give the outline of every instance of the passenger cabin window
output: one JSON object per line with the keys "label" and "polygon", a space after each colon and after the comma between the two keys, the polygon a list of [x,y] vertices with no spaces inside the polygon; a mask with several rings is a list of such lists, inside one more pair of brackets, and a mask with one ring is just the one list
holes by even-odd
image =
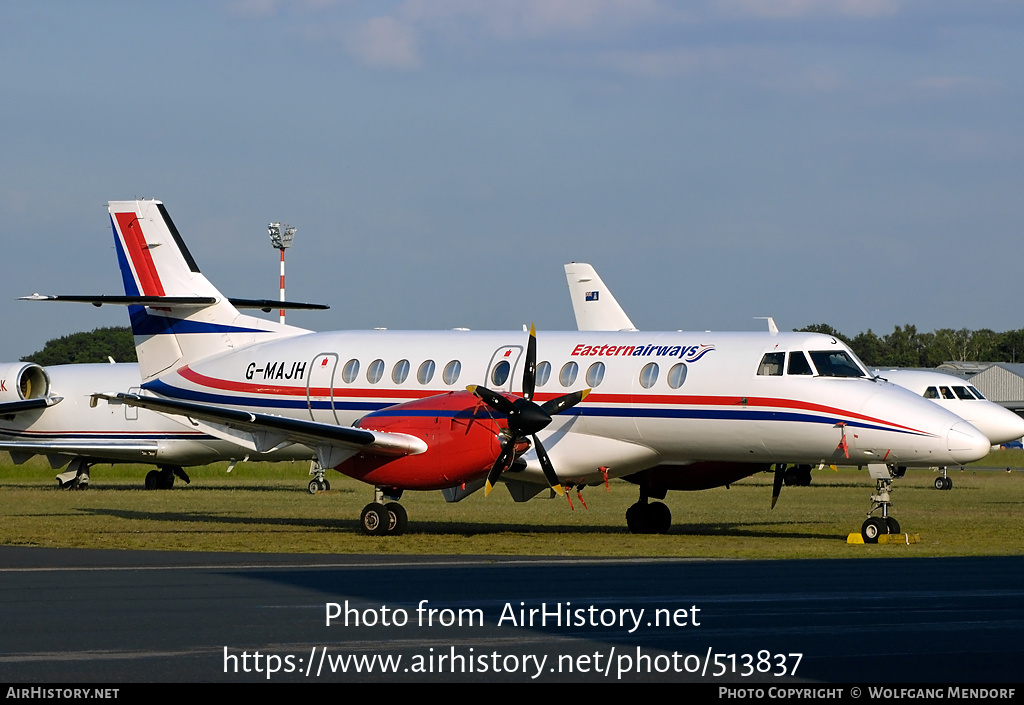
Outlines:
{"label": "passenger cabin window", "polygon": [[679,389],[685,381],[687,372],[687,366],[683,363],[677,363],[669,370],[667,378],[668,385],[673,389]]}
{"label": "passenger cabin window", "polygon": [[588,387],[593,388],[601,384],[605,373],[605,364],[602,362],[595,362],[589,367],[586,375],[586,379]]}
{"label": "passenger cabin window", "polygon": [[653,387],[657,380],[659,373],[659,366],[655,363],[652,362],[645,365],[640,371],[639,380],[642,387],[646,389]]}
{"label": "passenger cabin window", "polygon": [[507,360],[503,360],[494,366],[491,375],[491,381],[493,385],[499,387],[503,386],[509,377],[510,365]]}
{"label": "passenger cabin window", "polygon": [[939,395],[938,391],[936,387],[928,387],[925,391],[923,397],[930,399],[938,399]]}
{"label": "passenger cabin window", "polygon": [[456,383],[461,373],[461,363],[457,360],[451,360],[445,367],[443,371],[443,381],[448,385],[452,385]]}
{"label": "passenger cabin window", "polygon": [[570,361],[561,368],[559,376],[559,382],[564,387],[568,387],[575,383],[578,372],[578,364]]}
{"label": "passenger cabin window", "polygon": [[383,374],[385,365],[382,359],[376,359],[367,367],[367,379],[369,383],[374,384],[379,382]]}
{"label": "passenger cabin window", "polygon": [[417,373],[417,381],[422,385],[426,385],[430,383],[435,371],[435,362],[432,360],[425,360],[419,367]]}
{"label": "passenger cabin window", "polygon": [[810,356],[819,376],[832,377],[866,377],[864,372],[845,351],[811,351]]}
{"label": "passenger cabin window", "polygon": [[813,375],[813,371],[805,355],[802,351],[789,352],[789,362],[787,370],[787,374],[792,375]]}
{"label": "passenger cabin window", "polygon": [[410,364],[408,360],[404,359],[395,364],[392,375],[393,382],[396,384],[402,384],[408,376],[410,368]]}
{"label": "passenger cabin window", "polygon": [[543,361],[537,365],[535,376],[535,382],[536,386],[544,386],[549,380],[551,372],[551,364],[547,361]]}
{"label": "passenger cabin window", "polygon": [[344,382],[350,384],[354,382],[358,374],[360,365],[358,359],[350,359],[345,365],[342,371],[342,378]]}
{"label": "passenger cabin window", "polygon": [[783,374],[783,367],[785,354],[781,352],[772,352],[764,355],[758,369],[758,376],[777,376]]}

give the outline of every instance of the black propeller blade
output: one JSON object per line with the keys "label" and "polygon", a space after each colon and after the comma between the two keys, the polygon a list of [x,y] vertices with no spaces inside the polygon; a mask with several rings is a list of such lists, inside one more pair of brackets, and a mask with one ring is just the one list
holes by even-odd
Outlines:
{"label": "black propeller blade", "polygon": [[487,476],[484,496],[489,494],[502,472],[506,470],[512,461],[517,443],[530,436],[548,485],[561,496],[563,489],[548,455],[536,434],[551,422],[552,416],[575,406],[589,394],[589,389],[563,395],[539,405],[532,401],[536,386],[536,338],[535,329],[532,324],[527,348],[522,388],[524,396],[512,400],[483,386],[472,385],[466,388],[493,409],[507,416],[509,437],[503,445],[502,450]]}

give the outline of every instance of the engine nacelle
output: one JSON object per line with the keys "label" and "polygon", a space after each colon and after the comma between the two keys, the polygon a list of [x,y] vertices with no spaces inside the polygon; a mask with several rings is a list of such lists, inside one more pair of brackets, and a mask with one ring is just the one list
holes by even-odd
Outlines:
{"label": "engine nacelle", "polygon": [[448,488],[485,477],[501,450],[499,434],[506,423],[504,418],[495,418],[494,413],[474,395],[468,392],[452,392],[396,405],[368,414],[355,425],[359,428],[408,434],[426,441],[428,450],[421,454],[392,458],[370,453],[360,453],[339,464],[335,469],[353,478],[378,486],[414,490],[431,490]]}
{"label": "engine nacelle", "polygon": [[34,363],[17,362],[19,363],[0,363],[0,402],[14,402],[48,397],[50,391],[50,379],[44,368]]}

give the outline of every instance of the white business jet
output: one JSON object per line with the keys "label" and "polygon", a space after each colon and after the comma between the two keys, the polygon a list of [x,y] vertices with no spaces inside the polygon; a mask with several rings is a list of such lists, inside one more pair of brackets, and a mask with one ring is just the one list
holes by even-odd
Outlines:
{"label": "white business jet", "polygon": [[[183,416],[187,426],[258,452],[295,445],[312,449],[320,463],[375,486],[375,500],[362,511],[361,526],[369,533],[398,533],[405,528],[406,512],[397,501],[405,490],[446,489],[457,497],[502,480],[519,500],[548,488],[583,486],[646,470],[688,476],[692,483],[708,487],[726,484],[773,464],[835,462],[837,458],[871,467],[878,478],[877,516],[864,523],[869,541],[899,528],[888,512],[891,476],[906,466],[968,462],[986,455],[989,439],[964,420],[904,389],[872,377],[847,347],[829,336],[808,333],[604,332],[545,332],[538,339],[524,332],[418,331],[345,331],[316,333],[240,314],[200,272],[159,201],[110,202],[109,209],[124,286],[138,352],[143,394],[99,394],[96,398]],[[644,503],[633,506],[626,520],[635,531],[667,531],[672,520],[665,505]],[[813,365],[817,374],[783,375],[786,363]]]}
{"label": "white business jet", "polygon": [[[1003,406],[987,400],[977,389],[962,378],[930,370],[904,369],[885,369],[877,368],[872,370],[874,374],[906,388],[940,405],[968,421],[986,435],[994,446],[1020,439],[1024,434],[1024,418]],[[940,490],[950,490],[954,483],[948,475],[946,466],[941,466],[941,476],[936,477],[934,487]]]}

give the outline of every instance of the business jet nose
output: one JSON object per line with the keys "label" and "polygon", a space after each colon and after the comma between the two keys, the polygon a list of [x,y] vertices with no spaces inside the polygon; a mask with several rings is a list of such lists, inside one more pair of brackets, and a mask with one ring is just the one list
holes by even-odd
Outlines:
{"label": "business jet nose", "polygon": [[952,424],[947,435],[947,446],[951,455],[957,463],[964,464],[985,458],[992,446],[989,438],[973,426],[965,421]]}
{"label": "business jet nose", "polygon": [[987,409],[987,414],[983,416],[979,415],[978,420],[968,419],[974,426],[983,431],[993,445],[997,445],[1024,437],[1024,419],[1008,409],[993,406],[994,408]]}

